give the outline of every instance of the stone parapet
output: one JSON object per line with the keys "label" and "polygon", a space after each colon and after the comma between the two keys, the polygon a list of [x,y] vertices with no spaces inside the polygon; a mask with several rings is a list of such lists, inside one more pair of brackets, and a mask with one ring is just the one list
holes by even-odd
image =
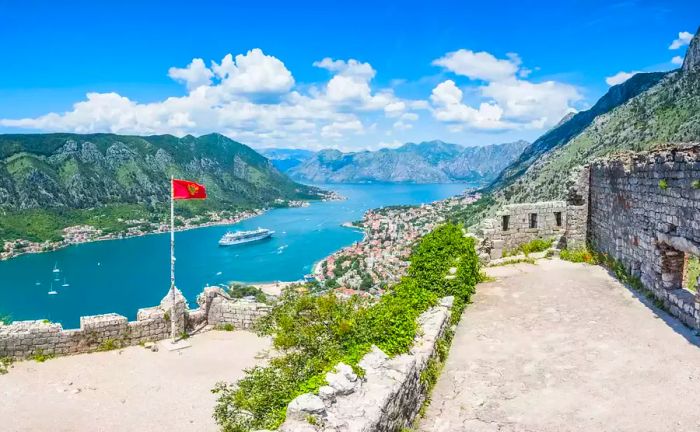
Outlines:
{"label": "stone parapet", "polygon": [[138,309],[136,321],[130,321],[125,317],[115,313],[80,317],[80,329],[63,329],[62,325],[44,320],[28,321],[17,321],[10,324],[0,324],[0,357],[10,357],[14,359],[23,359],[38,355],[67,355],[115,348],[170,338],[174,323],[177,336],[189,329],[230,323],[239,329],[249,328],[259,317],[268,313],[270,309],[269,305],[246,300],[232,299],[219,288],[207,288],[199,297],[204,299],[201,307],[193,310],[188,309],[186,301],[178,289],[175,293],[175,309],[172,308],[172,293],[168,293],[159,306]]}
{"label": "stone parapet", "polygon": [[[364,377],[358,377],[349,366],[341,363],[325,377],[328,384],[320,388],[318,394],[304,394],[294,399],[288,406],[286,419],[279,431],[284,432],[322,431],[327,432],[352,432],[371,431],[382,432],[397,431],[410,425],[415,418],[426,397],[427,385],[420,377],[436,354],[437,342],[448,328],[452,301],[451,297],[443,299],[439,306],[433,307],[419,316],[418,321],[420,330],[409,353],[390,358],[375,346],[358,364],[365,372]],[[314,424],[308,422],[312,416]]]}

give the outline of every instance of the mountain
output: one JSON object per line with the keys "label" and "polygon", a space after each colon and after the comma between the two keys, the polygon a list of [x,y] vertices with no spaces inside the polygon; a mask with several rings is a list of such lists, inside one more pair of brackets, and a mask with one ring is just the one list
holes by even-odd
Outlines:
{"label": "mountain", "polygon": [[668,143],[693,142],[700,141],[700,29],[689,45],[682,68],[666,73],[640,73],[621,84],[614,86],[589,110],[577,114],[564,123],[548,132],[536,141],[488,187],[483,190],[488,194],[479,205],[464,209],[462,213],[453,217],[470,225],[506,203],[556,199],[565,198],[569,174],[597,157],[626,150],[637,151],[647,150]]}
{"label": "mountain", "polygon": [[282,200],[318,199],[322,193],[319,189],[297,184],[273,167],[270,161],[249,147],[218,134],[179,138],[169,135],[139,137],[108,134],[36,134],[32,135],[0,135],[0,220],[0,239],[25,234],[18,225],[21,220],[32,220],[31,229],[38,230],[27,237],[41,241],[47,237],[56,238],[56,230],[70,224],[99,221],[100,216],[109,219],[165,218],[169,196],[169,178],[173,176],[203,182],[207,188],[210,197],[204,201],[178,203],[178,213],[184,215],[201,214],[214,210],[231,211],[269,206]]}
{"label": "mountain", "polygon": [[271,148],[267,149],[260,149],[257,151],[268,158],[277,169],[282,172],[285,172],[297,166],[312,157],[315,153],[314,151],[299,149],[278,149]]}
{"label": "mountain", "polygon": [[461,181],[484,182],[491,180],[507,165],[515,159],[528,143],[524,141],[479,147],[465,147],[440,141],[432,141],[417,143],[408,143],[396,149],[386,149],[349,153],[344,153],[337,150],[323,150],[286,172],[295,180],[316,183],[403,182],[410,183],[440,183]]}
{"label": "mountain", "polygon": [[495,180],[485,189],[487,192],[503,188],[522,176],[530,167],[546,153],[553,149],[563,146],[589,126],[597,117],[610,111],[657,84],[667,74],[662,72],[656,73],[638,73],[623,83],[612,87],[591,109],[574,114],[569,114],[562,119],[559,124],[547,132],[526,148],[514,162],[505,168]]}

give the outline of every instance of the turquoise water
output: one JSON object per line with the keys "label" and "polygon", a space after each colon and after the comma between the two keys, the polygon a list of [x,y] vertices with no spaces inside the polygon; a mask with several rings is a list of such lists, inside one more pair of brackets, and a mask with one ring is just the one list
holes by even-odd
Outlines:
{"label": "turquoise water", "polygon": [[[339,226],[344,222],[360,219],[367,209],[389,205],[426,203],[460,193],[468,186],[463,184],[401,185],[391,184],[331,185],[323,187],[337,191],[349,199],[338,202],[316,202],[305,208],[276,209],[234,225],[207,227],[176,233],[176,283],[187,298],[191,307],[196,307],[195,298],[206,284],[218,284],[230,281],[258,282],[299,279],[310,272],[314,263],[337,250],[362,238],[362,232]],[[78,328],[80,316],[116,312],[134,320],[138,308],[157,305],[169,288],[169,234],[155,234],[139,237],[82,244],[47,253],[26,255],[0,262],[0,315],[9,314],[13,320],[44,319],[62,323],[65,328]],[[258,227],[270,228],[276,232],[273,238],[259,242],[223,248],[216,245],[219,239],[228,229],[254,229]],[[54,281],[54,264],[59,268],[58,281]],[[52,282],[58,295],[48,295]],[[64,280],[71,286],[62,287]]]}

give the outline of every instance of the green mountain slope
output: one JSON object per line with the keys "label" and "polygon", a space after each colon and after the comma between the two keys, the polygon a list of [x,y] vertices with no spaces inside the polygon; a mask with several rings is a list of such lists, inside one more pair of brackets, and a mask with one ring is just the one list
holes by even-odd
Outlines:
{"label": "green mountain slope", "polygon": [[321,151],[289,170],[288,174],[294,179],[319,183],[401,182],[410,183],[441,183],[461,181],[489,182],[506,166],[513,161],[528,144],[524,141],[478,147],[465,147],[440,141],[409,143],[395,149],[385,149],[352,153],[343,153],[337,150],[325,150]]}
{"label": "green mountain slope", "polygon": [[[118,219],[134,219],[139,218],[164,219],[167,209],[170,176],[198,181],[206,185],[210,199],[197,202],[178,203],[182,215],[200,214],[214,210],[234,211],[269,206],[280,200],[316,199],[322,195],[319,189],[297,184],[273,167],[269,161],[249,147],[218,134],[212,134],[199,137],[187,136],[180,138],[169,135],[143,137],[106,134],[81,135],[75,134],[40,134],[36,135],[0,135],[0,211],[3,215],[0,221],[0,239],[25,238],[32,240],[56,239],[58,228],[77,223],[88,223],[109,228]],[[23,220],[32,222],[22,227]],[[100,215],[106,221],[100,224]]]}
{"label": "green mountain slope", "polygon": [[590,109],[564,118],[559,124],[539,138],[527,148],[523,152],[516,161],[504,169],[496,179],[484,191],[489,192],[498,190],[512,183],[521,176],[541,157],[548,152],[564,145],[592,124],[597,117],[610,111],[657,84],[667,74],[662,72],[655,73],[643,73],[637,74],[622,84],[611,87],[607,93]]}
{"label": "green mountain slope", "polygon": [[683,67],[670,73],[638,74],[624,83],[614,87],[589,111],[580,113],[547,133],[536,141],[484,191],[486,195],[477,205],[468,207],[453,215],[453,219],[472,225],[506,203],[559,199],[566,197],[568,175],[595,158],[627,150],[636,151],[647,150],[663,144],[700,141],[700,32],[691,41]]}

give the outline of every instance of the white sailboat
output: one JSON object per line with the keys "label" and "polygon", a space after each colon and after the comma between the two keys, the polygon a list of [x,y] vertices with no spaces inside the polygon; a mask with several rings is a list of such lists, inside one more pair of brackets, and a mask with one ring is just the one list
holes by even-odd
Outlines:
{"label": "white sailboat", "polygon": [[48,295],[56,295],[59,293],[53,289],[53,282],[51,285],[51,289],[48,293]]}
{"label": "white sailboat", "polygon": [[67,283],[66,279],[64,276],[64,280],[62,285],[60,286],[65,287],[69,287],[70,285],[71,284]]}
{"label": "white sailboat", "polygon": [[61,270],[57,267],[57,263],[56,262],[52,271],[54,273],[59,273],[60,271]]}

